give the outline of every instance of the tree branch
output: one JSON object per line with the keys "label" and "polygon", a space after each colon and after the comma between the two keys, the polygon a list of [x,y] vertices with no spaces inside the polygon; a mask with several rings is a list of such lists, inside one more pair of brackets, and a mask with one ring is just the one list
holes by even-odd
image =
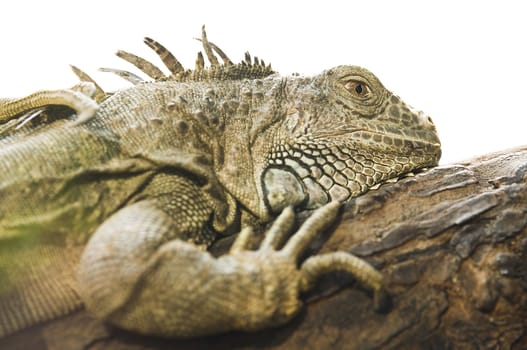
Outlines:
{"label": "tree branch", "polygon": [[335,230],[322,246],[321,251],[347,250],[366,259],[379,268],[385,276],[392,303],[392,309],[384,314],[373,312],[371,295],[346,276],[336,275],[326,279],[306,297],[308,305],[301,315],[285,327],[250,334],[234,333],[202,339],[185,341],[148,338],[108,328],[81,311],[64,318],[22,332],[0,341],[0,348],[65,349],[297,349],[466,349],[522,348],[527,342],[526,328],[527,318],[527,146],[476,158],[463,163],[435,168],[427,172],[389,184],[353,200],[347,205]]}

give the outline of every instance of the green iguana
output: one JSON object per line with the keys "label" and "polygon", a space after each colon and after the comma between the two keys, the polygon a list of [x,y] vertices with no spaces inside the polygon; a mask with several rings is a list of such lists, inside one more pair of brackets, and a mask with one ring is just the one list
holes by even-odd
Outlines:
{"label": "green iguana", "polygon": [[[151,38],[144,41],[157,52],[172,74],[166,77],[156,66],[141,58],[121,51],[117,54],[136,65],[155,80],[148,83],[132,73],[108,69],[136,83],[130,88],[107,94],[82,71],[74,69],[84,82],[73,89],[38,92],[25,98],[0,100],[0,292],[0,338],[32,325],[66,314],[83,305],[99,318],[124,329],[145,334],[180,337],[193,337],[233,330],[248,331],[277,326],[290,320],[302,308],[301,293],[308,290],[320,275],[337,270],[347,271],[374,291],[375,304],[379,306],[384,292],[381,274],[368,263],[346,252],[336,252],[302,259],[309,242],[335,220],[340,204],[387,180],[423,167],[435,166],[440,156],[440,143],[431,119],[413,110],[386,89],[372,73],[357,66],[338,66],[312,77],[298,76],[280,77],[264,62],[247,56],[244,62],[234,65],[218,47],[207,40],[204,30],[201,41],[211,66],[207,68],[200,53],[194,70],[185,70],[172,54]],[[216,258],[204,249],[220,236],[240,232],[229,253]],[[277,217],[257,250],[249,250],[253,228],[260,228]],[[318,208],[291,238],[286,239],[292,229],[296,211]]]}

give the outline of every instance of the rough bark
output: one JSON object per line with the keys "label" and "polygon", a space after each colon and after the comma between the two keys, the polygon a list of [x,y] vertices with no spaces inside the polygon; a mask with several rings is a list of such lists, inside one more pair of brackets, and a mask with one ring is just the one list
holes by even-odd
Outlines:
{"label": "rough bark", "polygon": [[142,337],[110,328],[93,319],[83,311],[25,331],[0,341],[1,349],[320,349],[527,349],[527,214],[527,146],[484,156],[462,163],[435,168],[427,172],[389,184],[356,199],[347,205],[335,229],[313,248],[323,251],[346,250],[365,258],[379,268],[385,276],[392,303],[391,309],[385,313],[373,312],[371,295],[346,276],[336,275],[323,280],[315,291],[306,296],[307,306],[302,314],[285,327],[249,334],[235,333],[195,340],[171,340]]}

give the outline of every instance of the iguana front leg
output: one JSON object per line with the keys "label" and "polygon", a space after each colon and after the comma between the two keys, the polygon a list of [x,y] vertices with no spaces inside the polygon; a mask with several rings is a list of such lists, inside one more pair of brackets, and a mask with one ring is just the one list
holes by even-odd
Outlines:
{"label": "iguana front leg", "polygon": [[[95,92],[95,87],[93,83],[87,82],[81,82],[70,89],[50,90],[42,90],[21,98],[6,98],[0,99],[0,123],[6,123],[12,121],[8,129],[14,127],[19,127],[36,116],[46,107],[50,105],[63,105],[72,108],[77,114],[76,125],[85,122],[95,115],[98,109],[98,105],[92,98]],[[25,114],[21,118],[13,119],[21,114]]]}
{"label": "iguana front leg", "polygon": [[340,204],[333,202],[316,211],[301,227],[295,235],[278,250],[293,225],[294,214],[290,207],[284,211],[270,229],[260,248],[255,251],[246,250],[244,245],[251,230],[243,230],[227,255],[216,258],[192,244],[173,238],[189,218],[182,220],[182,225],[177,225],[183,216],[171,217],[152,202],[144,201],[123,209],[112,217],[97,231],[88,244],[81,260],[79,275],[80,292],[88,309],[100,317],[120,327],[145,334],[175,337],[194,337],[234,330],[251,331],[283,324],[296,315],[301,307],[300,293],[310,288],[321,274],[336,270],[348,271],[378,295],[383,293],[381,274],[365,262],[347,253],[339,252],[310,257],[299,268],[298,259],[315,236],[335,220]]}

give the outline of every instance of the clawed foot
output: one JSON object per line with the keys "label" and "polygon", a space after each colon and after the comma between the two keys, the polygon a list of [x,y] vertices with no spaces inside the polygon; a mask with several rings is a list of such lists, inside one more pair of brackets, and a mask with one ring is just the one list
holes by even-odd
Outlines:
{"label": "clawed foot", "polygon": [[[284,291],[278,298],[295,294],[297,298],[299,293],[308,291],[322,275],[336,271],[341,271],[349,273],[363,285],[374,292],[374,310],[384,311],[389,304],[388,295],[383,287],[383,279],[382,274],[364,260],[349,253],[341,251],[317,255],[308,258],[298,267],[298,261],[315,237],[329,227],[334,221],[339,211],[341,205],[337,202],[332,202],[315,211],[301,226],[298,231],[287,240],[294,224],[295,216],[292,208],[286,208],[274,222],[257,251],[250,251],[246,250],[252,230],[244,229],[234,242],[229,254],[233,257],[244,257],[246,263],[250,265],[252,260],[260,260],[262,274],[275,275],[279,282],[273,281],[269,283]],[[293,301],[281,300],[276,302],[293,306]],[[292,316],[296,311],[289,310],[286,314]],[[293,292],[284,292],[289,289],[297,289]]]}
{"label": "clawed foot", "polygon": [[17,129],[20,128],[30,121],[39,116],[45,108],[51,105],[62,105],[67,106],[75,110],[78,116],[73,125],[81,124],[93,118],[99,107],[97,103],[92,98],[96,90],[94,84],[89,82],[82,82],[69,89],[40,91],[19,99],[0,99],[0,123],[7,123],[7,127],[2,129],[2,133],[13,128]]}
{"label": "clawed foot", "polygon": [[[257,250],[249,250],[251,229],[244,229],[234,242],[229,253],[216,258],[192,244],[176,239],[167,241],[166,237],[173,228],[162,220],[166,214],[146,202],[139,202],[117,213],[100,227],[86,246],[79,268],[79,287],[85,306],[99,317],[122,328],[142,333],[176,337],[195,337],[235,330],[253,331],[280,326],[288,322],[301,310],[303,303],[300,294],[310,289],[322,274],[338,270],[348,272],[373,291],[376,307],[380,306],[384,293],[381,274],[366,262],[346,252],[337,252],[312,256],[299,265],[298,261],[314,238],[333,223],[341,206],[335,201],[317,210],[304,222],[296,233],[289,237],[294,225],[295,215],[292,208],[286,208],[270,228]],[[136,237],[124,245],[121,237],[129,237],[132,231]],[[126,220],[125,232],[116,230]],[[119,275],[119,283],[107,276]]]}

